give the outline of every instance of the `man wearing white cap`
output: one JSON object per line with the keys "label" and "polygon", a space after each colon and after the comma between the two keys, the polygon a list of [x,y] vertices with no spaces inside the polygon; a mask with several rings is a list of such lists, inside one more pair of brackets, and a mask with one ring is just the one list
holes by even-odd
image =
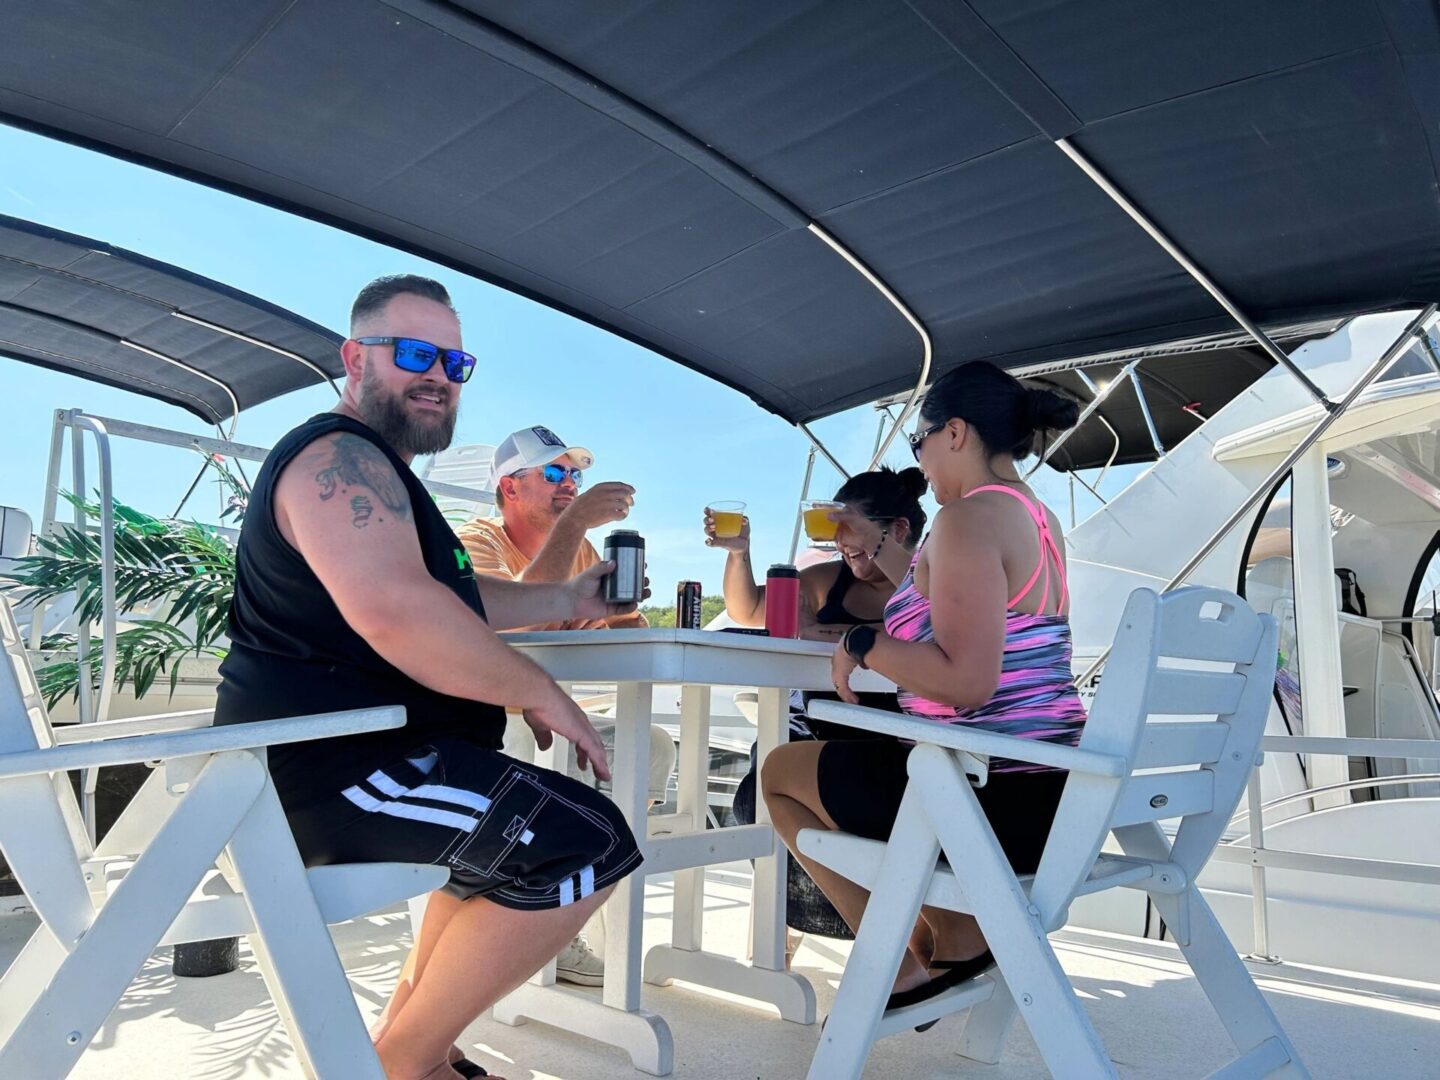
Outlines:
{"label": "man wearing white cap", "polygon": [[[530,582],[570,581],[574,574],[599,562],[601,557],[586,537],[586,531],[626,518],[633,503],[634,487],[620,482],[604,482],[582,492],[583,472],[593,464],[593,455],[586,448],[569,446],[545,426],[520,429],[506,438],[496,451],[492,475],[502,519],[475,518],[456,532],[469,551],[475,572]],[[607,619],[570,619],[526,628],[533,630],[587,629],[641,627],[648,625],[639,611]]]}
{"label": "man wearing white cap", "polygon": [[[568,445],[548,428],[536,425],[512,433],[497,448],[492,475],[501,519],[474,518],[456,531],[469,554],[474,573],[527,582],[564,582],[602,560],[586,536],[587,531],[626,518],[634,502],[634,487],[620,482],[602,482],[582,491],[584,473],[595,461],[589,449]],[[582,933],[557,959],[557,978],[583,985],[601,985],[604,965]],[[670,737],[660,728],[652,727],[649,795],[652,805],[666,800],[666,785],[676,763],[676,749]],[[571,619],[524,628],[531,630],[554,630],[636,628],[648,625],[639,611],[605,618]],[[613,761],[615,724],[593,716],[592,722]],[[525,737],[520,725],[510,725],[508,736]],[[590,924],[591,933],[601,929],[596,918]]]}

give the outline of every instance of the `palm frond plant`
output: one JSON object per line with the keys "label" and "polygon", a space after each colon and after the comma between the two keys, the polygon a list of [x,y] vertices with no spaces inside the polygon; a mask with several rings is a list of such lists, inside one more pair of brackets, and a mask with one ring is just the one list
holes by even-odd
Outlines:
{"label": "palm frond plant", "polygon": [[[224,632],[235,576],[235,552],[229,541],[214,528],[200,523],[155,518],[118,501],[114,501],[116,605],[119,612],[159,612],[156,618],[129,616],[126,621],[138,624],[117,634],[116,687],[129,683],[139,698],[151,689],[159,675],[168,672],[172,696],[178,683],[180,660],[187,655],[223,657],[226,651],[215,644]],[[58,524],[54,533],[38,541],[39,553],[18,559],[0,589],[23,591],[25,599],[41,605],[73,591],[80,626],[98,624],[102,615],[101,546],[99,537],[69,524]],[[42,638],[41,650],[60,654],[51,662],[36,672],[48,706],[78,694],[81,675],[75,634],[61,633]],[[99,678],[102,659],[99,639],[91,639],[89,681],[93,687]],[[100,506],[64,492],[67,502],[81,506],[92,521],[100,518]],[[243,513],[244,488],[232,491],[232,502]],[[222,463],[210,463],[227,476]]]}

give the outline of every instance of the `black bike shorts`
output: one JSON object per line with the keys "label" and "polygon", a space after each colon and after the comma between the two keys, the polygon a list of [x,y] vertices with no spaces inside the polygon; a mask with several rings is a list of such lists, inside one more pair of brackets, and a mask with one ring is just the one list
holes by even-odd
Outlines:
{"label": "black bike shorts", "polygon": [[371,771],[365,778],[288,814],[301,856],[309,866],[361,862],[406,862],[449,866],[451,878],[443,890],[463,900],[479,895],[510,908],[534,910],[565,906],[611,885],[636,869],[642,860],[632,832],[617,806],[585,783],[456,738],[436,738]]}
{"label": "black bike shorts", "polygon": [[[908,757],[914,746],[897,740],[887,741],[824,741],[817,765],[817,784],[823,808],[842,831],[876,840],[888,840],[908,782]],[[972,789],[1014,871],[1020,874],[1032,873],[1037,869],[1069,773],[1056,770],[990,773],[985,786]]]}

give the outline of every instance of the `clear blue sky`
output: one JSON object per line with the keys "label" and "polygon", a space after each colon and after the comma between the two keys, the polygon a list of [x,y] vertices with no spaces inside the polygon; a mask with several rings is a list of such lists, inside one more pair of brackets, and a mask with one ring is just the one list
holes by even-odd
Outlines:
{"label": "clear blue sky", "polygon": [[[241,288],[343,333],[349,305],[359,286],[382,273],[415,272],[436,277],[448,286],[463,320],[466,345],[481,361],[463,396],[455,443],[495,443],[516,428],[542,423],[597,455],[590,480],[622,479],[639,489],[630,525],[645,535],[656,601],[667,603],[679,578],[700,579],[707,593],[718,591],[724,556],[703,546],[700,517],[707,500],[729,498],[748,502],[758,566],[786,558],[808,444],[801,433],[741,395],[613,335],[487,284],[363,239],[170,176],[0,126],[0,211],[117,245]],[[68,408],[181,430],[214,434],[189,413],[145,398],[0,358],[0,504],[20,506],[39,518],[53,409]],[[185,451],[115,440],[116,494],[123,501],[160,516],[172,512],[200,463]],[[330,389],[314,388],[283,397],[242,414],[235,438],[269,447],[291,426],[335,401]],[[865,408],[819,422],[815,431],[852,471],[866,466],[876,433],[875,413]],[[214,521],[219,501],[212,489],[186,506],[186,515]],[[814,478],[815,497],[831,495],[841,478],[821,460]],[[1063,482],[1053,475],[1044,485],[1063,519],[1069,514]],[[902,439],[889,458],[898,467],[911,463]],[[1096,504],[1082,495],[1081,517]]]}

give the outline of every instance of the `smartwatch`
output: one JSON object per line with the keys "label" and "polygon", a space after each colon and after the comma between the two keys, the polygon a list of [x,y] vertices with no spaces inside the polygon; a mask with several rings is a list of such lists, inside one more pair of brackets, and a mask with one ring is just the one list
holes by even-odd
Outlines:
{"label": "smartwatch", "polygon": [[865,625],[859,625],[851,628],[842,639],[842,644],[845,650],[858,665],[863,668],[869,668],[864,659],[875,643],[878,634],[873,626]]}

